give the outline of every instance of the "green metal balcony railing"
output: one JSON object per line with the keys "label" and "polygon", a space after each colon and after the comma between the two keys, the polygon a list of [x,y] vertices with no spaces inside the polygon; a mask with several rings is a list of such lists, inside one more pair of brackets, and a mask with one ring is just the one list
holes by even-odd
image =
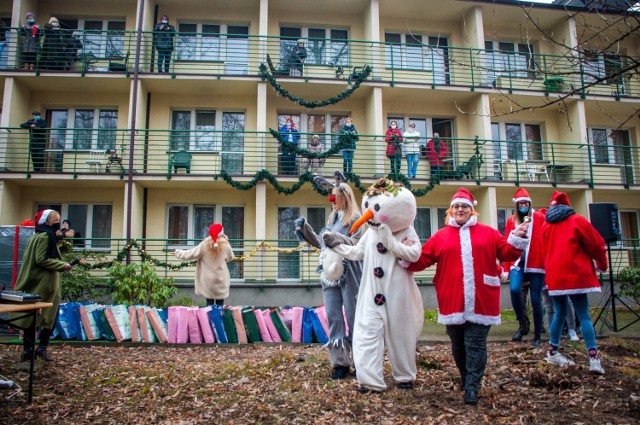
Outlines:
{"label": "green metal balcony railing", "polygon": [[[235,76],[259,77],[259,65],[266,62],[277,77],[297,77],[346,81],[366,64],[373,69],[369,79],[394,85],[399,83],[420,84],[433,87],[440,86],[493,89],[511,93],[515,90],[530,90],[547,94],[570,92],[584,96],[640,97],[640,81],[632,74],[619,72],[638,58],[587,52],[577,55],[569,52],[565,55],[539,54],[438,45],[386,43],[358,40],[319,38],[305,38],[306,58],[303,65],[296,59],[294,38],[249,35],[246,27],[231,27],[225,32],[178,32],[173,37],[157,36],[151,31],[142,32],[139,54],[139,73],[167,73],[174,77],[185,75],[197,75],[217,78]],[[26,71],[44,72],[109,73],[126,76],[133,71],[137,49],[137,31],[107,31],[61,30],[54,34],[50,29],[42,35],[35,65]],[[7,44],[0,59],[0,70],[25,70],[25,57],[21,48],[19,29],[13,27],[8,33]]]}
{"label": "green metal balcony railing", "polygon": [[[319,283],[317,271],[318,251],[302,245],[295,239],[262,241],[247,239],[230,239],[236,259],[228,264],[233,284],[237,285],[244,284],[264,285],[281,284],[295,284],[310,285]],[[188,249],[197,245],[201,240],[183,239],[179,244],[165,239],[136,239],[137,243],[149,260],[154,262],[159,275],[164,278],[174,278],[177,284],[192,284],[195,274],[195,266],[187,265],[172,254],[176,248]],[[74,243],[73,256],[86,257],[89,264],[97,264],[114,260],[119,254],[126,253],[127,241],[123,239],[87,238],[82,240],[80,245]],[[612,245],[612,269],[616,275],[627,266],[640,266],[640,244],[638,239],[624,239]],[[415,274],[416,282],[431,282],[435,271],[435,266]],[[129,261],[138,263],[143,261],[137,248],[132,247],[129,253]],[[107,278],[106,267],[90,270],[94,277]],[[418,235],[422,243],[426,239],[424,235]],[[604,273],[604,278],[608,279],[608,273]]]}
{"label": "green metal balcony railing", "polygon": [[[321,137],[320,153],[333,149],[334,154],[321,159],[309,156],[310,133],[299,133],[298,152],[289,153],[271,133],[249,131],[183,130],[133,130],[134,152],[130,151],[131,131],[120,129],[89,129],[65,128],[49,129],[42,135],[30,139],[28,131],[18,128],[2,128],[0,132],[0,151],[4,148],[4,155],[0,155],[0,167],[4,172],[30,175],[39,171],[55,174],[72,174],[76,177],[109,173],[115,178],[122,178],[128,171],[131,158],[135,177],[163,175],[168,179],[203,176],[216,178],[223,172],[234,177],[252,177],[263,169],[274,175],[296,179],[299,174],[306,172],[330,174],[334,169],[343,169],[344,163],[337,134],[317,134]],[[457,138],[443,138],[447,146],[447,154],[439,178],[443,182],[449,180],[469,180],[479,184],[503,181],[525,184],[536,183],[556,186],[570,184],[635,186],[639,184],[640,148],[632,146],[577,144],[573,143],[490,140]],[[354,154],[352,171],[362,178],[376,178],[391,173],[391,161],[385,154],[387,144],[382,135],[361,134]],[[422,138],[416,176],[418,181],[429,181],[432,177],[424,146],[427,140]],[[407,175],[406,154],[400,160],[399,174]]]}

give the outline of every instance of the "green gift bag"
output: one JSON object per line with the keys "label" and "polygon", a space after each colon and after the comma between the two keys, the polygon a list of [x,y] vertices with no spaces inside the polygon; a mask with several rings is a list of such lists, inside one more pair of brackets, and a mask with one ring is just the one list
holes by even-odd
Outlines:
{"label": "green gift bag", "polygon": [[228,343],[233,343],[238,344],[238,338],[234,319],[233,318],[232,311],[228,308],[223,308],[223,321],[224,325],[227,335]]}
{"label": "green gift bag", "polygon": [[257,342],[261,341],[260,333],[257,321],[252,307],[246,307],[242,309],[242,316],[246,331],[247,335],[247,339],[249,343]]}
{"label": "green gift bag", "polygon": [[273,309],[271,309],[269,314],[283,342],[291,342],[291,335],[288,329],[280,317],[279,310],[276,308]]}

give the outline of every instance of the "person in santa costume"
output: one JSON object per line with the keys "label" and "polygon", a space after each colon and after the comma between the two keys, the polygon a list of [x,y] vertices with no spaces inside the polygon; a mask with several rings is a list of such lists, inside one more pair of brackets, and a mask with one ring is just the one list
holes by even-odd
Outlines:
{"label": "person in santa costume", "polygon": [[[365,222],[370,226],[355,246],[342,243],[341,238],[333,232],[324,232],[323,239],[325,245],[349,260],[363,260],[363,272],[359,290],[354,322],[353,355],[359,386],[358,391],[362,393],[383,391],[387,388],[383,374],[385,344],[387,349],[394,379],[400,389],[411,389],[416,378],[416,346],[424,321],[422,299],[411,271],[401,266],[399,260],[416,261],[420,254],[420,241],[412,225],[417,211],[415,198],[410,190],[383,177],[369,188],[362,200],[362,216],[351,229],[352,234]],[[406,241],[412,241],[411,247]]]}
{"label": "person in santa costume", "polygon": [[575,364],[558,352],[563,325],[566,319],[568,298],[572,301],[581,326],[582,333],[589,356],[590,372],[598,374],[605,374],[597,355],[598,353],[595,333],[589,313],[588,293],[601,291],[596,271],[606,272],[608,266],[604,239],[585,217],[577,214],[572,208],[566,193],[556,191],[553,195],[542,231],[544,251],[544,264],[546,272],[546,281],[555,312],[550,328],[550,343],[546,361],[560,367]]}
{"label": "person in santa costume", "polygon": [[416,272],[438,263],[433,281],[436,291],[439,309],[438,322],[445,325],[451,343],[453,356],[461,376],[461,385],[465,392],[464,403],[473,405],[477,404],[479,392],[487,361],[486,341],[491,326],[500,324],[500,270],[495,261],[516,261],[528,244],[527,233],[528,223],[521,224],[506,238],[492,227],[478,223],[474,196],[465,188],[460,188],[453,196],[446,217],[446,226],[438,231],[423,245],[419,259],[408,266],[408,270]]}
{"label": "person in santa costume", "polygon": [[223,227],[220,223],[215,223],[210,226],[208,231],[209,235],[197,246],[189,250],[176,249],[174,254],[177,258],[185,260],[197,260],[195,276],[195,290],[196,294],[204,297],[207,301],[207,305],[224,305],[224,300],[229,296],[230,280],[230,275],[227,264],[234,259],[234,254],[227,237],[223,231]]}
{"label": "person in santa costume", "polygon": [[511,302],[519,324],[519,328],[513,336],[511,341],[521,341],[524,335],[529,333],[529,320],[525,312],[522,294],[523,281],[529,281],[534,323],[534,336],[532,343],[535,347],[540,345],[543,315],[542,308],[542,292],[544,285],[544,256],[542,240],[542,227],[547,209],[537,211],[532,208],[532,200],[525,188],[519,188],[515,193],[513,200],[515,211],[513,215],[508,218],[505,227],[505,238],[518,226],[526,221],[529,221],[527,237],[531,240],[519,259],[514,262],[507,261],[503,263],[504,277],[509,277],[510,284]]}
{"label": "person in santa costume", "polygon": [[[61,272],[71,270],[72,266],[68,263],[62,260],[55,233],[60,227],[60,215],[56,210],[46,209],[38,212],[34,217],[35,233],[28,241],[22,259],[22,263],[14,290],[40,295],[42,302],[54,303],[52,307],[44,308],[38,318],[37,325],[40,329],[39,346],[35,349],[35,356],[47,361],[53,360],[49,357],[47,350],[53,331],[60,302],[61,292]],[[21,361],[26,361],[32,358],[35,342],[33,338],[36,324],[32,323],[31,316],[16,321],[14,324],[24,330],[23,349],[21,356]]]}

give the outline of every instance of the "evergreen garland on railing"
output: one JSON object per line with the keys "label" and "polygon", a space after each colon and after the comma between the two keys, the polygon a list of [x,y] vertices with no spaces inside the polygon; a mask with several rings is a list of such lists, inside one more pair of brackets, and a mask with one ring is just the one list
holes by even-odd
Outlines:
{"label": "evergreen garland on railing", "polygon": [[273,137],[277,139],[279,143],[280,143],[290,151],[295,153],[305,158],[319,159],[323,158],[327,158],[332,156],[338,153],[347,146],[349,142],[344,140],[340,141],[340,139],[337,144],[325,152],[319,153],[312,152],[302,148],[299,148],[297,144],[287,141],[282,138],[282,134],[278,131],[274,130],[270,128],[269,130]]}
{"label": "evergreen garland on railing", "polygon": [[293,102],[308,108],[317,108],[338,103],[344,100],[353,94],[360,86],[363,81],[370,75],[372,68],[368,65],[363,66],[361,71],[353,73],[352,77],[350,80],[354,84],[349,86],[346,90],[333,97],[319,101],[307,101],[291,94],[278,83],[273,75],[269,71],[267,66],[262,62],[259,67],[259,70],[263,81],[268,81],[275,91],[282,96],[287,98]]}
{"label": "evergreen garland on railing", "polygon": [[228,184],[235,189],[246,191],[252,189],[259,181],[266,180],[271,183],[277,192],[288,196],[296,192],[307,182],[311,183],[314,190],[325,197],[328,193],[315,183],[313,179],[314,175],[310,172],[305,172],[300,175],[297,183],[290,187],[285,187],[279,184],[278,180],[268,170],[264,170],[257,171],[252,180],[246,183],[241,183],[234,180],[226,171],[222,170],[219,176]]}

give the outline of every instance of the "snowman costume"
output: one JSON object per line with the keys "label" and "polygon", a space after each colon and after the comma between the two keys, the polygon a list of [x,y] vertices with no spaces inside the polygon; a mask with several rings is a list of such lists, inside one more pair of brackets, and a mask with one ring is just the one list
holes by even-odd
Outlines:
{"label": "snowman costume", "polygon": [[[386,344],[394,378],[402,388],[410,388],[416,377],[416,345],[423,326],[423,310],[422,299],[412,272],[400,265],[399,260],[411,262],[417,261],[421,252],[419,239],[412,225],[417,211],[415,198],[409,190],[387,179],[381,179],[370,187],[363,198],[362,205],[363,216],[351,230],[355,230],[366,221],[370,227],[354,247],[341,243],[339,238],[328,232],[323,235],[324,243],[335,252],[350,260],[363,260],[363,273],[358,294],[354,325],[353,356],[361,392],[371,391],[382,391],[386,389],[383,373],[384,348]],[[411,246],[402,242],[408,240],[415,242]]]}

